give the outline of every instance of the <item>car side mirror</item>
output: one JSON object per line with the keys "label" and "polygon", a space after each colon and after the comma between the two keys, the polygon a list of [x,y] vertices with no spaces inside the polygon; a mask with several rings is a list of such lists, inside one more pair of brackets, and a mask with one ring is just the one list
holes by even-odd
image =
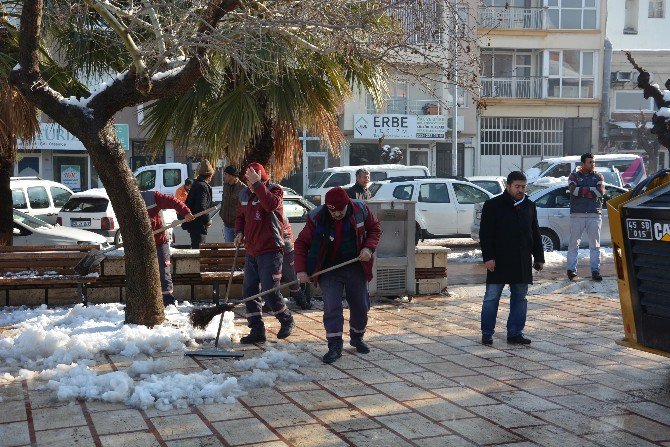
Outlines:
{"label": "car side mirror", "polygon": [[624,188],[629,190],[632,189],[632,185],[628,183],[627,182],[624,186]]}
{"label": "car side mirror", "polygon": [[21,235],[21,231],[17,228],[13,228],[13,235],[15,236],[19,236]]}

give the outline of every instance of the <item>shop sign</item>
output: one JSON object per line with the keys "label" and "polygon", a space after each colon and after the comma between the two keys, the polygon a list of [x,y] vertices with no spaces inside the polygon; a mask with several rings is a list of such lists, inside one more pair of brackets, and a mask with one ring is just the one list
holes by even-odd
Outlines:
{"label": "shop sign", "polygon": [[[83,143],[61,126],[54,123],[40,123],[40,132],[32,143],[25,143],[20,139],[17,140],[19,150],[46,150],[69,151],[86,151]],[[124,150],[129,150],[130,145],[129,138],[129,124],[115,124],[115,130],[118,137]]]}
{"label": "shop sign", "polygon": [[81,167],[78,165],[61,165],[60,169],[61,171],[61,183],[69,188],[74,191],[81,191]]}
{"label": "shop sign", "polygon": [[389,114],[354,114],[354,139],[377,139],[383,136],[387,139],[437,140],[445,140],[446,122],[445,116],[441,115],[411,115]]}

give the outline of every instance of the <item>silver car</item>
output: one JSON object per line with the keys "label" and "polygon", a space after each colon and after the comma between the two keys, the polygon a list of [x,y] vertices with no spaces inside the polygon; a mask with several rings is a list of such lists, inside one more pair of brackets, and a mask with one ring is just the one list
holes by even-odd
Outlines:
{"label": "silver car", "polygon": [[[538,219],[543,246],[545,251],[553,251],[567,248],[570,235],[570,196],[567,182],[560,182],[535,190],[529,194],[529,198],[534,201],[537,207]],[[602,212],[601,245],[609,245],[611,241],[606,205],[603,205]],[[475,209],[473,223],[471,227],[471,237],[478,241],[481,216],[482,204],[477,204]],[[605,183],[605,202],[627,191],[625,189],[611,185]]]}
{"label": "silver car", "polygon": [[52,225],[42,220],[17,210],[13,210],[13,246],[38,246],[90,244],[104,247],[108,246],[107,240],[103,236],[86,230],[64,227],[57,225]]}

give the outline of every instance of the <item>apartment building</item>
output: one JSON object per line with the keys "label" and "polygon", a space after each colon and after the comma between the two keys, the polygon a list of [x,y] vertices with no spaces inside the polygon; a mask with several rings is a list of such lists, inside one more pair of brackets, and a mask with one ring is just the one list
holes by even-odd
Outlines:
{"label": "apartment building", "polygon": [[[637,127],[650,121],[655,109],[652,99],[645,99],[637,86],[638,71],[634,69],[626,57],[625,52],[629,51],[637,63],[652,74],[653,81],[663,86],[666,80],[670,78],[670,45],[664,37],[670,27],[670,18],[665,0],[608,0],[607,38],[611,44],[611,67],[605,67],[605,72],[610,72],[608,94],[606,98],[601,138],[609,150],[622,152],[643,151],[638,137]],[[657,147],[656,160],[658,168],[668,167],[669,163],[668,150],[656,144],[652,136],[643,131]],[[654,167],[652,162],[649,167]]]}
{"label": "apartment building", "polygon": [[481,94],[487,106],[478,117],[478,148],[475,160],[475,171],[481,175],[507,174],[511,170],[525,170],[544,158],[598,151],[598,129],[602,82],[602,64],[607,6],[606,0],[485,0],[481,6],[478,33],[482,63]]}

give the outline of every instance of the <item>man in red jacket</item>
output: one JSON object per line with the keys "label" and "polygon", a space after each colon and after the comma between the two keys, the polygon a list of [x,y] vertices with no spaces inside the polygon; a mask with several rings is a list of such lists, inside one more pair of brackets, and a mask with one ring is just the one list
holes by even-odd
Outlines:
{"label": "man in red jacket", "polygon": [[[155,191],[142,191],[141,195],[146,204],[152,228],[154,231],[160,228],[164,225],[160,211],[166,209],[175,209],[177,214],[185,216],[186,221],[192,221],[194,218],[189,208],[182,202],[171,196]],[[175,298],[173,295],[173,287],[170,268],[171,263],[170,256],[170,251],[168,238],[165,231],[154,235],[157,253],[162,293],[164,306],[175,304]]]}
{"label": "man in red jacket", "polygon": [[[243,292],[245,298],[259,293],[259,284],[263,291],[278,287],[282,276],[282,262],[284,245],[283,212],[283,190],[279,185],[270,183],[269,178],[263,166],[258,163],[252,163],[247,167],[245,175],[247,186],[239,194],[240,204],[237,214],[235,226],[235,244],[238,245],[244,242],[246,253]],[[262,318],[262,301],[258,299],[246,302],[246,314],[248,325],[251,329],[249,335],[241,338],[240,342],[246,344],[266,342],[265,328]],[[282,339],[290,335],[295,325],[291,312],[283,302],[278,291],[264,296],[272,310],[272,312],[281,323],[281,327],[276,337]]]}
{"label": "man in red jacket", "polygon": [[339,186],[328,191],[325,197],[325,204],[314,209],[309,213],[306,224],[295,243],[295,263],[298,279],[303,283],[309,281],[309,276],[323,269],[357,257],[360,261],[318,276],[317,280],[323,293],[324,311],[323,319],[329,351],[323,356],[323,363],[331,363],[341,357],[343,343],[342,339],[344,322],[342,302],[343,290],[350,308],[350,344],[360,353],[369,353],[369,346],[363,341],[370,305],[367,284],[372,278],[373,254],[379,242],[382,233],[380,224],[362,200],[350,199],[346,191]]}

